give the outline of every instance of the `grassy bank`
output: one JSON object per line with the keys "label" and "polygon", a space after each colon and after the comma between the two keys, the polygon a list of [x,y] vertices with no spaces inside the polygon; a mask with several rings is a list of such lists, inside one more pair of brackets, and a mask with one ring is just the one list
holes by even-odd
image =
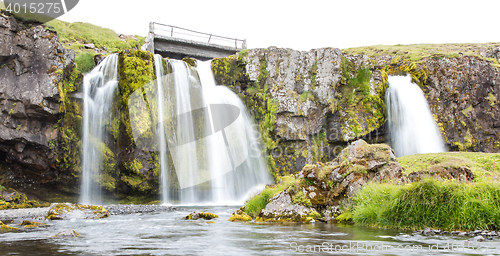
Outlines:
{"label": "grassy bank", "polygon": [[[450,152],[448,153],[426,154],[412,155],[398,158],[399,163],[405,168],[404,175],[409,175],[416,172],[430,174],[423,180],[406,185],[384,184],[368,184],[359,192],[351,209],[352,219],[356,224],[391,228],[414,229],[423,229],[428,227],[445,230],[474,230],[479,229],[500,230],[500,154],[475,153],[463,152]],[[438,177],[441,172],[459,168],[466,168],[474,174],[474,180],[470,182],[451,180],[437,180],[429,177]]]}
{"label": "grassy bank", "polygon": [[399,163],[405,168],[404,174],[407,175],[414,172],[421,172],[429,174],[434,174],[455,168],[468,168],[475,176],[475,181],[479,181],[500,180],[500,154],[486,153],[460,152],[449,152],[447,153],[421,154],[406,156],[398,158]]}
{"label": "grassy bank", "polygon": [[[473,56],[485,59],[481,54],[482,49],[492,49],[500,46],[500,43],[457,43],[453,44],[420,44],[400,45],[402,44],[394,45],[378,45],[343,49],[343,53],[354,54],[362,54],[372,56],[390,55],[393,56],[403,56],[412,61],[419,61],[425,58],[436,56],[459,57],[461,54],[467,56]],[[497,60],[494,64],[498,64]]]}
{"label": "grassy bank", "polygon": [[358,195],[352,213],[352,219],[357,224],[392,228],[415,229],[423,229],[428,227],[445,230],[474,230],[478,229],[495,230],[500,230],[500,183],[495,181],[486,181],[469,183],[452,181],[438,181],[430,179],[407,185],[379,184],[368,184]]}

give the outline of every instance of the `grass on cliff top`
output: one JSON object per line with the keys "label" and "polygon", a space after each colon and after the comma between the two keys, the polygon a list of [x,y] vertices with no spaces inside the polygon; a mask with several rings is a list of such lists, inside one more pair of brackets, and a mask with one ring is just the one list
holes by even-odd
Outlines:
{"label": "grass on cliff top", "polygon": [[145,41],[145,37],[135,36],[137,39],[130,38],[125,41],[121,40],[116,32],[110,29],[105,28],[87,23],[80,22],[70,23],[58,20],[53,20],[47,23],[48,26],[53,28],[57,31],[60,42],[65,48],[75,50],[75,61],[77,64],[79,70],[84,73],[88,72],[95,66],[94,61],[94,57],[97,53],[92,49],[86,49],[84,44],[88,44],[93,43],[96,48],[106,49],[107,53],[112,52],[117,52],[125,49],[136,48],[140,48]]}
{"label": "grass on cliff top", "polygon": [[440,181],[429,179],[406,185],[382,184],[371,183],[367,185],[358,193],[352,213],[353,221],[357,224],[390,228],[415,229],[423,229],[428,227],[450,231],[459,230],[500,230],[500,183],[495,181],[470,182]]}
{"label": "grass on cliff top", "polygon": [[404,174],[407,175],[413,172],[418,172],[420,171],[426,173],[438,172],[441,170],[451,168],[466,167],[474,173],[475,177],[475,181],[500,180],[500,154],[496,153],[485,153],[463,152],[449,152],[447,153],[441,153],[421,154],[399,157],[398,160],[401,166],[405,168]]}
{"label": "grass on cliff top", "polygon": [[393,56],[402,56],[412,61],[418,61],[424,58],[440,55],[451,57],[458,57],[460,53],[467,56],[475,56],[480,58],[484,58],[480,54],[481,48],[488,49],[499,47],[500,43],[457,43],[453,44],[420,44],[400,45],[402,44],[394,45],[378,45],[343,49],[344,53],[356,55],[361,54],[372,56],[390,55]]}

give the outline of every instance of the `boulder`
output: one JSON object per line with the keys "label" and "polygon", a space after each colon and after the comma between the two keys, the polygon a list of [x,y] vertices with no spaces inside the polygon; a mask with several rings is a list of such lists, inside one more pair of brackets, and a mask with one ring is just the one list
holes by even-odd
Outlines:
{"label": "boulder", "polygon": [[230,217],[229,221],[233,222],[238,221],[246,222],[252,220],[251,216],[250,216],[244,211],[244,207],[241,207],[241,208],[232,213],[232,214]]}
{"label": "boulder", "polygon": [[98,219],[108,217],[109,215],[108,211],[104,207],[100,206],[89,205],[79,204],[61,203],[57,203],[51,205],[45,219],[52,220],[59,220],[82,219]]}
{"label": "boulder", "polygon": [[293,203],[290,195],[287,191],[283,191],[272,198],[270,200],[266,207],[262,210],[256,220],[258,222],[309,222],[315,219],[310,215],[313,211],[308,207],[295,203]]}
{"label": "boulder", "polygon": [[219,218],[219,216],[215,214],[206,212],[200,212],[196,211],[192,213],[191,213],[183,219],[190,220],[196,220],[201,219],[210,220],[215,218]]}

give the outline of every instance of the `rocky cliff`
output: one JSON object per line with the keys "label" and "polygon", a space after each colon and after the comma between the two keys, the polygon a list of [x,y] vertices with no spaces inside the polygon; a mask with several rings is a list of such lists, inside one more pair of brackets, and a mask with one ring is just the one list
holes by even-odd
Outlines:
{"label": "rocky cliff", "polygon": [[499,79],[499,57],[500,47],[495,46],[464,53],[443,54],[439,52],[417,57],[400,51],[364,54],[353,54],[333,48],[316,49],[308,52],[303,52],[272,47],[268,49],[254,49],[242,52],[238,55],[213,60],[212,67],[218,83],[232,87],[240,96],[251,110],[258,123],[270,157],[269,164],[275,174],[297,173],[306,164],[333,159],[348,142],[358,138],[363,138],[370,142],[385,142],[389,139],[385,128],[386,108],[384,101],[388,75],[411,74],[413,81],[421,87],[427,97],[434,117],[450,150],[498,152],[500,147],[498,119]]}
{"label": "rocky cliff", "polygon": [[74,71],[74,53],[62,47],[55,32],[49,30],[41,24],[30,22],[24,22],[4,13],[0,13],[0,142],[0,180],[3,185],[19,188],[37,189],[42,184],[53,184],[57,179],[70,180],[76,164],[77,147],[72,143],[78,135],[76,130],[71,130],[80,126],[75,123],[79,112],[79,107],[75,100],[71,100],[67,94],[77,90],[82,78],[81,73]]}

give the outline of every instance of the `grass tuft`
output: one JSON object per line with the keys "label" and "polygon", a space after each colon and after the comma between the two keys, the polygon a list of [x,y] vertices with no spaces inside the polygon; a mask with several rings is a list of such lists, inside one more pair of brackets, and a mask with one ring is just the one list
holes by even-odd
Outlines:
{"label": "grass tuft", "polygon": [[429,179],[407,185],[379,184],[369,184],[359,192],[353,212],[353,221],[359,224],[392,228],[415,229],[431,228],[447,230],[474,230],[478,229],[495,230],[500,229],[500,184],[495,181],[484,181],[472,183],[449,181],[440,181]]}

